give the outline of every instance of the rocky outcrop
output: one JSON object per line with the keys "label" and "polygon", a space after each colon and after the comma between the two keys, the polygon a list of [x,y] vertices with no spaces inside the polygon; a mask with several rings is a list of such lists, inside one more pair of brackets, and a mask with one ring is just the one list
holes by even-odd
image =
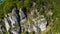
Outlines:
{"label": "rocky outcrop", "polygon": [[[9,13],[5,16],[4,20],[5,20],[5,26],[6,26],[6,30],[9,31],[10,28],[14,30],[11,31],[13,34],[18,34],[19,31],[19,26],[21,26],[22,23],[24,23],[26,21],[26,17],[22,10],[21,10],[21,7],[20,10],[18,10],[15,8],[12,10],[12,13]],[[46,24],[47,24],[47,22],[46,19],[44,18],[44,16],[39,16],[35,18],[30,20],[31,20],[34,22],[34,25],[31,24],[27,27],[28,29],[27,28],[28,32],[31,32],[34,31],[37,32],[37,27],[39,27],[41,29],[41,31],[43,31],[46,30]],[[21,31],[24,29],[26,30],[26,26],[23,25],[24,26],[23,29]],[[36,13],[38,15],[37,11],[36,11]],[[15,29],[15,27],[17,27],[17,29]],[[39,18],[41,18],[40,20]],[[30,23],[30,22],[27,22]],[[37,10],[37,9],[36,9]],[[34,14],[34,13],[33,13]],[[39,19],[39,20],[38,19]],[[13,29],[14,28],[14,29]]]}
{"label": "rocky outcrop", "polygon": [[[39,32],[39,31],[42,31],[42,32],[46,30],[48,22],[44,15],[40,15],[39,12],[37,11],[37,9],[33,9],[30,14],[27,15],[27,17],[26,16],[21,8],[19,10],[15,8],[12,9],[12,13],[9,13],[7,15],[5,15],[4,22],[5,22],[5,27],[6,27],[7,32],[9,32],[9,33],[18,34],[22,32],[27,31],[27,32],[32,32],[33,30],[34,32]],[[46,13],[49,15],[52,16],[53,13],[51,12]],[[37,16],[35,17],[35,16]],[[34,22],[32,23],[32,22]],[[27,18],[28,18],[28,19]],[[23,24],[23,25],[22,24]],[[22,26],[21,25],[22,25]]]}
{"label": "rocky outcrop", "polygon": [[36,3],[33,2],[33,6],[31,7],[33,7],[30,11],[30,12],[26,14],[26,8],[22,9],[21,7],[19,10],[17,8],[13,8],[11,13],[6,14],[4,18],[5,25],[6,29],[9,34],[11,33],[14,34],[18,34],[22,32],[26,32],[25,31],[29,32],[29,33],[34,31],[35,32],[40,32],[41,30],[41,32],[45,31],[48,25],[47,25],[49,21],[49,19],[52,19],[52,16],[53,14],[51,10],[47,11],[46,12],[47,6],[43,3],[41,7],[42,7],[41,10],[41,12],[39,12],[37,8],[34,7],[36,7]]}
{"label": "rocky outcrop", "polygon": [[[23,23],[26,19],[25,15],[24,14],[21,10],[20,8],[20,11],[15,8],[12,10],[12,13],[8,13],[5,17],[5,19],[4,17],[6,29],[8,32],[11,27],[12,29],[16,27],[16,25],[18,29],[16,29],[12,30],[12,32],[13,34],[17,34],[17,31],[15,31],[20,29],[19,28],[18,26],[22,25],[19,23]],[[19,32],[20,31],[18,31],[18,32]]]}

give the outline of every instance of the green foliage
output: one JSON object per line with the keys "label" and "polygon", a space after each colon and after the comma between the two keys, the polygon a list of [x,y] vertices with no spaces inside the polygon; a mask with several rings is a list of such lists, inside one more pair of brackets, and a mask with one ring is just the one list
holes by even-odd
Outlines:
{"label": "green foliage", "polygon": [[19,9],[23,7],[24,5],[23,1],[20,1],[16,3],[18,8]]}
{"label": "green foliage", "polygon": [[25,5],[27,9],[30,9],[31,8],[32,0],[25,0],[24,3],[24,7]]}
{"label": "green foliage", "polygon": [[60,7],[59,9],[60,5],[60,3],[59,5],[60,1],[59,3],[60,0],[52,0],[54,1],[54,5],[53,3],[54,7],[53,12],[53,18],[54,20],[53,25],[51,29],[52,29],[52,33],[54,34],[58,34],[60,31]]}
{"label": "green foliage", "polygon": [[0,6],[0,18],[3,18],[4,16],[3,5],[2,3]]}
{"label": "green foliage", "polygon": [[4,5],[3,9],[5,14],[9,13],[12,9],[14,6],[13,0],[6,0],[4,4]]}

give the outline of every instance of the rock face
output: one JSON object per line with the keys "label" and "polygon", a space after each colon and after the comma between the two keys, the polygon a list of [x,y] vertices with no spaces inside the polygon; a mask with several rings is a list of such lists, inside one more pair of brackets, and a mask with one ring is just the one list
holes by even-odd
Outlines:
{"label": "rock face", "polygon": [[[21,7],[19,10],[17,8],[13,8],[11,13],[6,14],[4,18],[5,27],[8,33],[11,34],[17,34],[27,31],[27,33],[30,32],[28,33],[35,31],[33,32],[37,32],[36,33],[41,31],[42,32],[46,30],[48,22],[49,22],[49,18],[51,21],[53,13],[52,13],[51,9],[49,12],[45,10],[47,9],[46,5],[42,4],[42,8],[41,11],[43,12],[39,12],[37,8],[34,7],[36,7],[36,3],[33,3],[33,6],[31,7],[33,7],[30,11],[30,12],[26,14],[27,9],[26,11],[25,9],[27,8],[24,8],[23,11]],[[1,31],[1,30],[0,29],[0,31]]]}
{"label": "rock face", "polygon": [[[2,27],[0,23],[0,31],[2,34],[4,33],[4,30],[9,33],[8,34],[21,34],[21,33],[26,32],[26,34],[32,33],[31,32],[33,32],[38,34],[38,32],[43,32],[46,31],[48,25],[48,23],[52,22],[54,20],[52,18],[53,13],[52,13],[52,6],[49,5],[52,4],[50,1],[44,1],[44,0],[42,2],[40,0],[20,0],[18,1],[18,0],[13,0],[14,2],[12,2],[12,0],[6,5],[6,7],[5,6],[2,6],[4,9],[3,11],[5,11],[6,10],[8,12],[8,10],[11,11],[11,13],[9,13],[4,16],[3,20],[0,19],[0,22],[3,23],[4,26]],[[0,1],[4,2],[4,5],[5,5],[5,2],[3,0]],[[21,7],[20,7],[20,4],[19,3],[23,3],[21,4]],[[11,4],[10,6],[7,5]],[[8,2],[9,0],[7,1],[6,2]],[[17,4],[16,2],[18,2]],[[22,6],[22,4],[24,5]],[[4,8],[7,8],[7,9]],[[11,3],[12,2],[12,4]],[[13,6],[12,5],[13,4]],[[19,8],[21,8],[19,9]],[[2,21],[4,21],[2,22]],[[6,28],[4,29],[4,28]],[[26,2],[26,3],[25,3]],[[2,4],[3,5],[3,4]],[[26,4],[26,5],[25,5]],[[12,6],[12,7],[11,6]],[[11,10],[10,10],[11,9]],[[3,14],[2,14],[3,15]],[[3,33],[2,32],[3,32]],[[24,34],[25,34],[25,33]]]}
{"label": "rock face", "polygon": [[5,21],[6,30],[7,30],[8,32],[11,27],[12,29],[16,27],[17,25],[17,29],[12,30],[12,33],[14,34],[18,34],[19,31],[16,31],[20,29],[19,28],[18,26],[20,26],[20,21],[21,23],[24,22],[26,19],[24,14],[21,10],[20,8],[20,11],[15,8],[13,8],[12,13],[8,13],[8,15],[6,15],[4,19]]}
{"label": "rock face", "polygon": [[21,23],[22,23],[26,20],[26,16],[21,9],[21,7],[19,11],[21,12],[19,12]]}
{"label": "rock face", "polygon": [[[5,20],[5,27],[6,27],[7,32],[9,32],[10,28],[14,30],[11,30],[11,33],[13,33],[13,34],[18,34],[19,32],[20,27],[19,26],[21,26],[21,24],[25,23],[26,20],[26,17],[22,10],[21,10],[21,7],[20,10],[17,10],[16,8],[13,8],[12,13],[9,13],[5,16],[4,20]],[[38,32],[38,30],[37,29],[40,28],[41,29],[41,31],[43,31],[46,30],[46,24],[47,24],[47,22],[43,15],[39,16],[33,19],[31,19],[34,22],[34,25],[33,24],[30,24],[29,26],[25,24],[25,25],[23,25],[23,30],[22,27],[21,27],[21,32],[25,31],[32,32],[32,31]],[[36,9],[36,13],[38,15],[38,13],[37,13],[37,9]],[[41,18],[40,20],[39,18]],[[28,23],[30,23],[30,21]],[[37,27],[39,27],[37,28]],[[33,13],[34,14],[34,13]],[[26,26],[25,25],[26,25]]]}
{"label": "rock face", "polygon": [[[27,15],[27,18],[23,11],[20,7],[20,10],[17,9],[17,8],[14,8],[12,9],[12,13],[9,13],[7,15],[5,15],[4,22],[5,22],[5,27],[6,27],[7,32],[9,32],[9,34],[12,33],[12,34],[19,34],[19,33],[24,32],[24,31],[31,32],[34,31],[34,32],[39,32],[41,30],[41,31],[45,31],[47,27],[46,27],[48,23],[47,19],[45,17],[44,15],[40,15],[37,9],[34,9],[30,12],[30,14]],[[47,14],[50,15],[50,13],[51,13],[52,16],[52,12],[48,12]],[[27,19],[28,18],[28,19]]]}

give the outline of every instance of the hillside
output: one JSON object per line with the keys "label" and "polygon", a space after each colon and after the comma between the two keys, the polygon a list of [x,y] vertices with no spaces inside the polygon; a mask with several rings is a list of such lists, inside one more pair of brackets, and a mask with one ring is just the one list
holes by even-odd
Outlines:
{"label": "hillside", "polygon": [[60,0],[0,0],[0,34],[60,34],[60,26],[59,28],[60,24]]}

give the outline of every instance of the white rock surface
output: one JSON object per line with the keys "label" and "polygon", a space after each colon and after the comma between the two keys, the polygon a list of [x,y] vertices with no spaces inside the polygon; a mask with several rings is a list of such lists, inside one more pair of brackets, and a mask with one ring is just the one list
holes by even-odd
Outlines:
{"label": "white rock surface", "polygon": [[19,11],[19,12],[21,23],[24,23],[26,20],[26,18],[22,10],[21,11],[21,7]]}
{"label": "white rock surface", "polygon": [[7,31],[8,31],[10,27],[6,18],[4,18],[5,20],[5,24]]}

